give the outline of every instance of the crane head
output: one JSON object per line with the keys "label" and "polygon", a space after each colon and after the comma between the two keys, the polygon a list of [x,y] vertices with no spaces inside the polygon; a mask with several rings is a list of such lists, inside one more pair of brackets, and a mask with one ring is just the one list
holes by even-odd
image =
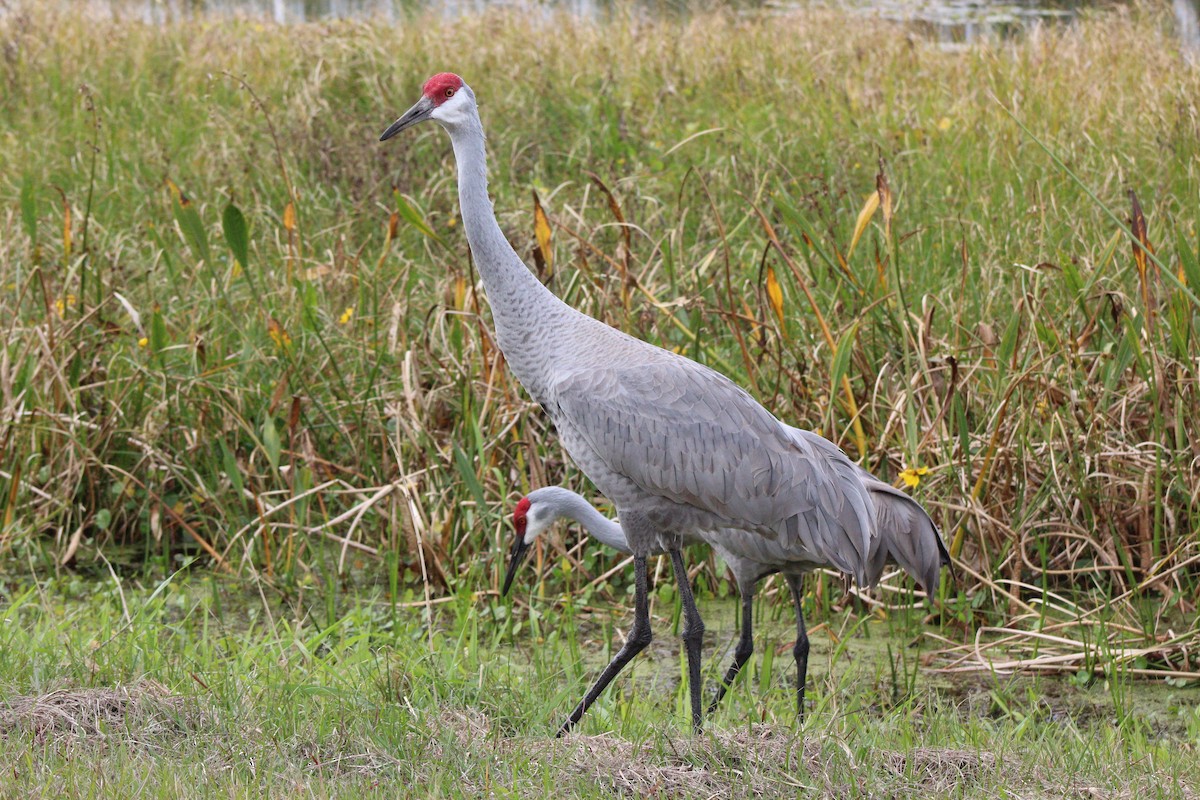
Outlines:
{"label": "crane head", "polygon": [[532,504],[528,497],[523,497],[518,503],[513,512],[513,522],[516,533],[514,544],[510,552],[509,562],[501,594],[506,596],[516,572],[526,555],[530,544],[537,534],[536,529],[531,536],[527,535],[528,523],[528,513]]}
{"label": "crane head", "polygon": [[421,98],[407,111],[388,127],[380,137],[380,141],[385,141],[403,130],[426,120],[434,120],[448,128],[456,127],[469,115],[474,106],[474,96],[471,90],[458,75],[451,73],[439,73],[428,79],[423,86]]}

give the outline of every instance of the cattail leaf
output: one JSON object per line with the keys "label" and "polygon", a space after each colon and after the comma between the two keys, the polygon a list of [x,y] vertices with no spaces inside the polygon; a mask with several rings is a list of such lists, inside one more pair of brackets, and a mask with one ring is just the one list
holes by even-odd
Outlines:
{"label": "cattail leaf", "polygon": [[455,467],[476,503],[477,508],[482,509],[487,508],[487,504],[484,491],[469,456],[457,444],[454,448],[454,457]]}
{"label": "cattail leaf", "polygon": [[294,436],[300,421],[301,411],[301,397],[298,395],[293,395],[287,423],[288,432],[290,436]]}
{"label": "cattail leaf", "polygon": [[237,462],[224,437],[215,437],[221,451],[223,468],[226,476],[234,490],[234,496],[241,497],[244,491],[241,469]]}
{"label": "cattail leaf", "polygon": [[1189,245],[1181,227],[1177,235],[1179,256],[1181,264],[1181,281],[1194,290],[1200,289],[1200,256]]}
{"label": "cattail leaf", "polygon": [[[818,243],[814,228],[799,210],[780,195],[776,195],[773,199],[773,205],[780,213],[788,227],[799,229],[802,241],[817,254],[820,259],[833,270],[843,271],[840,265],[833,260]],[[776,234],[772,231],[766,231],[769,238],[774,238]],[[764,220],[764,226],[768,225]]]}
{"label": "cattail leaf", "polygon": [[541,204],[536,190],[533,191],[535,235],[538,247],[535,256],[539,274],[544,280],[553,276],[553,263],[552,232],[549,220]]}
{"label": "cattail leaf", "polygon": [[268,335],[280,350],[287,350],[291,344],[291,337],[281,323],[272,316],[268,322]]}
{"label": "cattail leaf", "polygon": [[[632,255],[632,232],[626,221],[620,205],[615,196],[603,181],[596,173],[584,170],[593,182],[604,194],[607,198],[610,210],[619,225],[624,240],[624,250],[618,257],[623,269],[623,279],[625,283],[624,291],[627,291],[629,279],[630,260]],[[625,300],[628,304],[628,297],[626,293]]]}
{"label": "cattail leaf", "polygon": [[36,191],[31,177],[26,175],[22,183],[19,200],[22,218],[31,244],[36,245],[38,223]]}
{"label": "cattail leaf", "polygon": [[65,196],[62,198],[63,212],[63,252],[64,260],[69,258],[72,248],[72,217],[70,205]]}
{"label": "cattail leaf", "polygon": [[424,235],[445,247],[445,243],[419,213],[397,189],[393,193],[399,215],[408,223]]}
{"label": "cattail leaf", "polygon": [[0,525],[0,531],[7,531],[11,526],[13,522],[17,505],[17,499],[21,481],[23,463],[18,459],[13,467],[12,476],[9,483],[3,521]]}
{"label": "cattail leaf", "polygon": [[1153,251],[1148,240],[1146,220],[1139,202],[1134,191],[1130,189],[1128,193],[1131,204],[1131,211],[1130,224],[1134,239],[1132,246],[1133,257],[1140,277],[1145,280],[1147,264],[1146,254]]}
{"label": "cattail leaf", "polygon": [[467,283],[465,278],[461,276],[456,276],[454,286],[454,308],[461,311],[465,306],[465,301],[467,289]]}
{"label": "cattail leaf", "polygon": [[281,438],[273,417],[268,415],[264,420],[262,431],[262,442],[263,450],[273,470],[278,470],[281,450]]}
{"label": "cattail leaf", "polygon": [[225,239],[238,264],[245,270],[248,265],[248,250],[249,242],[247,221],[242,213],[232,202],[226,205],[222,215],[222,226]]}
{"label": "cattail leaf", "polygon": [[831,371],[831,386],[834,387],[833,392],[841,384],[848,371],[850,359],[857,333],[858,323],[857,321],[840,337],[835,349]]}
{"label": "cattail leaf", "polygon": [[1133,189],[1129,189],[1128,196],[1131,204],[1130,227],[1134,237],[1132,252],[1139,277],[1143,310],[1148,324],[1153,325],[1156,304],[1155,293],[1151,286],[1151,276],[1147,274],[1147,255],[1155,253],[1149,241],[1146,220],[1139,202]]}
{"label": "cattail leaf", "polygon": [[173,198],[173,210],[176,221],[184,237],[195,258],[211,266],[212,262],[207,233],[202,218],[192,202],[173,182],[167,181]]}
{"label": "cattail leaf", "polygon": [[785,327],[785,323],[783,309],[783,298],[782,289],[778,281],[773,268],[768,266],[766,272],[766,289],[769,302],[779,322],[781,330]]}
{"label": "cattail leaf", "polygon": [[883,163],[881,158],[878,172],[876,178],[876,193],[881,207],[885,229],[885,234],[890,238],[891,227],[891,223],[893,216],[893,199],[889,184],[883,167]]}
{"label": "cattail leaf", "polygon": [[846,255],[846,261],[850,259],[860,238],[865,231],[872,217],[880,205],[880,192],[876,191],[868,195],[858,216],[853,234]]}
{"label": "cattail leaf", "polygon": [[156,306],[153,311],[150,318],[149,345],[152,352],[157,353],[161,352],[168,344],[168,339],[166,326],[161,310]]}
{"label": "cattail leaf", "polygon": [[1002,369],[1007,369],[1017,346],[1022,320],[1022,315],[1014,312],[1000,342],[997,352],[997,359]]}

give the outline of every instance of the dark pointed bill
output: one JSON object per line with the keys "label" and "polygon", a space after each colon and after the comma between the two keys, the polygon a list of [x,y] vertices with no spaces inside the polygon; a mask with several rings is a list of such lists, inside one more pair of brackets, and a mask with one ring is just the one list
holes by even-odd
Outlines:
{"label": "dark pointed bill", "polygon": [[529,545],[525,543],[523,535],[518,534],[511,550],[508,568],[502,589],[502,596],[506,596],[510,587],[517,570],[524,559],[529,549]]}
{"label": "dark pointed bill", "polygon": [[423,96],[419,101],[388,127],[380,137],[380,141],[385,141],[405,129],[428,119],[435,107],[430,99]]}

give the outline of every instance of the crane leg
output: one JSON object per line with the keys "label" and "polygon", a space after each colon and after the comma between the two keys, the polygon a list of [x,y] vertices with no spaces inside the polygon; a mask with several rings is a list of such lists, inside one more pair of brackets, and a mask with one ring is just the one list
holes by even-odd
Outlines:
{"label": "crane leg", "polygon": [[689,674],[689,685],[693,727],[696,732],[700,731],[702,723],[701,682],[701,648],[705,627],[696,606],[688,574],[679,549],[671,549],[670,554],[676,577],[685,616],[685,624],[682,636],[687,654]]}
{"label": "crane leg", "polygon": [[708,709],[708,715],[713,714],[726,693],[744,665],[753,653],[752,629],[753,625],[753,590],[742,594],[742,623],[740,637],[734,652],[734,658]]}
{"label": "crane leg", "polygon": [[788,575],[787,580],[790,588],[795,606],[797,625],[797,634],[793,652],[797,668],[797,716],[799,721],[803,722],[805,714],[805,690],[807,674],[807,665],[810,646],[804,619],[802,605],[802,575]]}
{"label": "crane leg", "polygon": [[635,576],[635,613],[633,625],[624,644],[569,717],[558,730],[556,736],[561,737],[567,734],[620,671],[642,650],[652,641],[652,634],[649,615],[647,562],[645,556],[634,556]]}

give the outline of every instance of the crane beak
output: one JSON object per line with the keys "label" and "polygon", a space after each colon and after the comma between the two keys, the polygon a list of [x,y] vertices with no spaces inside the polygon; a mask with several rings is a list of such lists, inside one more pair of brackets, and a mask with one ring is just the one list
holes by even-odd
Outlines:
{"label": "crane beak", "polygon": [[428,98],[423,96],[419,101],[388,127],[380,137],[380,142],[385,141],[403,130],[426,120],[430,118],[434,108],[433,104]]}
{"label": "crane beak", "polygon": [[516,572],[529,550],[529,545],[525,543],[524,536],[518,535],[510,552],[509,564],[502,589],[502,596],[506,596],[508,592]]}

